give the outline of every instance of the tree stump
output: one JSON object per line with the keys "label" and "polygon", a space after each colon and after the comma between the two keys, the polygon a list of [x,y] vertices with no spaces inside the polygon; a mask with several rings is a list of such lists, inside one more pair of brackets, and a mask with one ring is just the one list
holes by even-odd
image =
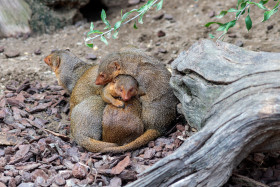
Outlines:
{"label": "tree stump", "polygon": [[243,49],[233,45],[221,42],[217,43],[206,40],[195,43],[187,52],[181,53],[179,57],[172,63],[173,73],[171,80],[171,84],[177,97],[181,101],[183,108],[182,112],[191,126],[201,129],[198,133],[187,139],[182,146],[171,155],[163,159],[140,175],[138,180],[127,186],[186,186],[190,187],[195,186],[222,186],[232,174],[232,170],[252,151],[268,151],[279,150],[280,146],[279,140],[280,128],[280,53],[254,52]]}

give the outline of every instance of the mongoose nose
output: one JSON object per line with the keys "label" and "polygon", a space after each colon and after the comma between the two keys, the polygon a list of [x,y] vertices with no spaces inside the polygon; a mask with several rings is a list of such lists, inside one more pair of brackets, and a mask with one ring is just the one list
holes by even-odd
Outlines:
{"label": "mongoose nose", "polygon": [[49,56],[48,56],[44,58],[44,62],[48,65],[50,65],[50,63]]}

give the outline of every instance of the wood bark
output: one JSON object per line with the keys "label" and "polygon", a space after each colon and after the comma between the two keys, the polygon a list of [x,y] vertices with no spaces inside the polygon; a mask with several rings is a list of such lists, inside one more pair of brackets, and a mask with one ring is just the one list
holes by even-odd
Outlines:
{"label": "wood bark", "polygon": [[280,53],[254,52],[243,49],[223,42],[215,43],[207,40],[203,40],[193,45],[188,52],[184,52],[173,62],[172,67],[174,71],[171,80],[171,84],[175,91],[176,95],[182,103],[184,116],[193,127],[202,128],[201,130],[184,142],[182,146],[171,155],[163,159],[140,175],[138,180],[127,186],[186,186],[190,187],[195,186],[222,186],[232,174],[232,170],[252,151],[266,151],[279,150],[280,146],[280,83],[279,79],[280,75]]}

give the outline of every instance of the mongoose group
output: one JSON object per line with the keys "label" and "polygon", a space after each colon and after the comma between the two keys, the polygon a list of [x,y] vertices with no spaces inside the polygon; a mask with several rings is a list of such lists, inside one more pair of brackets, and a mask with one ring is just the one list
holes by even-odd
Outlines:
{"label": "mongoose group", "polygon": [[71,94],[70,103],[71,135],[74,140],[80,145],[90,151],[95,152],[104,152],[119,153],[139,148],[163,134],[176,116],[176,106],[178,101],[175,97],[169,84],[170,74],[163,64],[148,56],[140,50],[136,49],[129,49],[113,53],[104,58],[99,65],[89,65],[78,58],[68,50],[57,50],[48,55],[44,60],[54,71],[59,83]]}

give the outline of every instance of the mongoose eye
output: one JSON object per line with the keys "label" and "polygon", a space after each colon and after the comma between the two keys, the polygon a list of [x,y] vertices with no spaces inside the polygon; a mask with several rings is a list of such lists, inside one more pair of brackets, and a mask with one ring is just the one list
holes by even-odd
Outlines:
{"label": "mongoose eye", "polygon": [[99,76],[101,77],[99,78],[105,79],[105,75],[102,73],[101,72]]}

